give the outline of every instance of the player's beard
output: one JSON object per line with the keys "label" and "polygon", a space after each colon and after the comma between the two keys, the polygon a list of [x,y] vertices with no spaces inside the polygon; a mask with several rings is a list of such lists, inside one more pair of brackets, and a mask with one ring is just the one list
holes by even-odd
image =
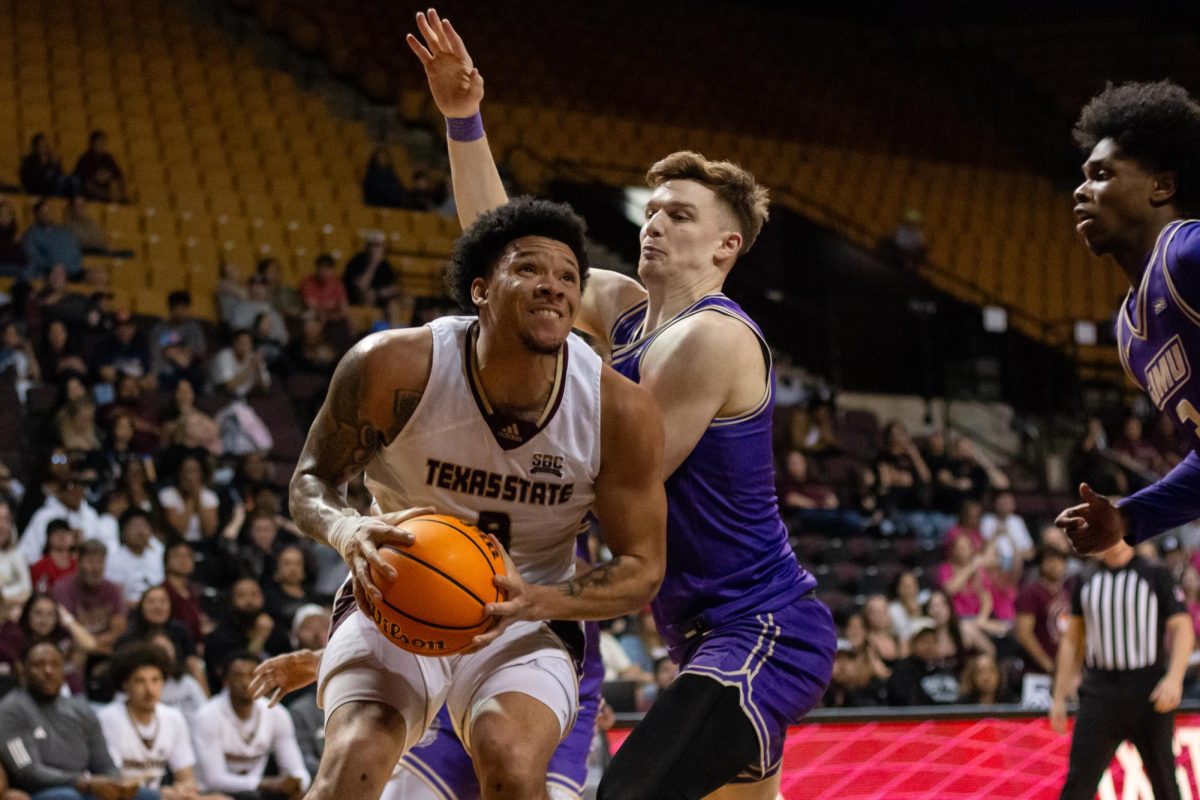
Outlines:
{"label": "player's beard", "polygon": [[549,344],[539,341],[531,334],[527,331],[521,330],[519,334],[522,344],[531,352],[540,355],[557,355],[560,351],[563,345],[562,341],[553,344]]}

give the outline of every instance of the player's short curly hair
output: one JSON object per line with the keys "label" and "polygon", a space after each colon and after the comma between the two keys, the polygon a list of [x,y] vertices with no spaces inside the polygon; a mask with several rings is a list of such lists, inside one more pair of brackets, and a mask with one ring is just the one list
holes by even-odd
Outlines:
{"label": "player's short curly hair", "polygon": [[120,648],[115,651],[110,662],[109,671],[113,686],[120,688],[138,669],[145,667],[154,667],[160,671],[164,680],[172,676],[170,657],[160,647],[148,641],[136,641]]}
{"label": "player's short curly hair", "polygon": [[702,155],[691,151],[680,151],[671,154],[652,165],[646,176],[647,186],[655,188],[670,180],[692,180],[706,185],[733,213],[744,239],[738,255],[746,253],[752,246],[769,217],[769,191],[749,172],[734,162],[709,160]]}
{"label": "player's short curly hair", "polygon": [[1123,155],[1137,162],[1142,168],[1152,172],[1173,171],[1177,177],[1177,191],[1173,202],[1177,209],[1190,215],[1200,211],[1200,107],[1181,86],[1166,80],[1155,82],[1133,82],[1116,85],[1110,84],[1084,107],[1073,130],[1074,140],[1086,154],[1105,138],[1112,138]]}
{"label": "player's short curly hair", "polygon": [[473,312],[478,311],[471,299],[471,284],[477,278],[489,278],[506,247],[515,240],[530,236],[539,236],[566,244],[575,256],[579,268],[581,289],[587,284],[588,264],[585,243],[586,223],[568,205],[522,195],[482,215],[458,238],[445,278],[450,295],[463,309]]}

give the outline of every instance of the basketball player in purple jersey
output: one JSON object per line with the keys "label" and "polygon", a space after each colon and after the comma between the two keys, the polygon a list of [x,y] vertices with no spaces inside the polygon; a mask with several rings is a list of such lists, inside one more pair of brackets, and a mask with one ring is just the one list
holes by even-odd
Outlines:
{"label": "basketball player in purple jersey", "polygon": [[1075,190],[1077,229],[1095,255],[1111,255],[1128,278],[1131,289],[1117,315],[1116,330],[1120,359],[1129,375],[1176,424],[1192,444],[1193,450],[1165,478],[1116,503],[1095,493],[1087,484],[1080,485],[1081,504],[1064,510],[1056,520],[1081,554],[1101,553],[1123,538],[1132,545],[1200,517],[1200,459],[1195,450],[1200,429],[1200,376],[1190,362],[1200,356],[1200,223],[1191,218],[1200,206],[1200,107],[1180,86],[1166,82],[1112,85],[1085,106],[1073,134],[1086,155],[1083,183]]}
{"label": "basketball player in purple jersey", "polygon": [[[819,701],[830,677],[836,642],[831,614],[814,596],[816,580],[796,563],[777,509],[771,441],[773,382],[769,351],[759,328],[720,289],[738,257],[750,247],[767,217],[767,195],[750,174],[728,162],[711,162],[693,153],[675,153],[653,166],[648,177],[654,191],[647,205],[638,270],[645,285],[616,273],[593,269],[577,325],[612,349],[614,368],[648,388],[663,408],[668,429],[663,475],[668,493],[667,573],[653,608],[659,629],[681,671],[614,758],[600,785],[599,798],[776,798],[785,732]],[[455,197],[463,226],[507,200],[478,117],[484,84],[456,31],[432,11],[416,17],[425,45],[410,35],[407,41],[425,67],[435,102],[446,117]]]}

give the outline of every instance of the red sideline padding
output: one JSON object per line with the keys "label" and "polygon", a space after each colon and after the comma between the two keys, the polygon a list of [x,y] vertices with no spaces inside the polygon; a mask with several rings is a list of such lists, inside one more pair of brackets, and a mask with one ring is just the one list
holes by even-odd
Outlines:
{"label": "red sideline padding", "polygon": [[[791,728],[786,745],[783,764],[782,795],[789,800],[1032,800],[1055,800],[1065,777],[1071,735],[1055,735],[1044,718],[1021,719],[935,720],[907,722],[817,723]],[[1101,800],[1153,800],[1137,751],[1125,742],[1101,782],[1097,796]],[[1176,725],[1177,775],[1183,798],[1200,798],[1200,713],[1179,714]],[[626,728],[609,731],[610,748],[615,751],[630,732]]]}

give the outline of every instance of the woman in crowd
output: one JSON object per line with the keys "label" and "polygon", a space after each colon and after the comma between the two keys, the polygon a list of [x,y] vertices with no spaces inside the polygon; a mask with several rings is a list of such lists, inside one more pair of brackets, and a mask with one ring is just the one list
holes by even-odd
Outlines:
{"label": "woman in crowd", "polygon": [[910,570],[905,570],[896,576],[889,594],[892,599],[888,606],[888,610],[892,623],[892,628],[900,642],[907,643],[911,637],[917,622],[925,619],[921,601],[921,589],[916,573]]}
{"label": "woman in crowd", "polygon": [[944,590],[939,589],[932,591],[926,603],[925,614],[933,623],[938,639],[938,655],[941,660],[958,668],[964,664],[968,655],[975,652],[995,655],[995,646],[974,620],[964,620],[959,618],[949,597]]}
{"label": "woman in crowd", "polygon": [[890,664],[906,656],[906,645],[896,635],[888,608],[887,599],[881,594],[869,596],[864,606],[862,614],[866,629],[866,639],[868,647],[874,651],[885,664]]}
{"label": "woman in crowd", "polygon": [[162,436],[165,446],[172,446],[191,451],[202,449],[214,456],[220,456],[222,452],[219,428],[213,418],[195,406],[196,394],[191,382],[186,379],[181,379],[176,386],[173,397],[173,406],[170,420],[163,425]]}
{"label": "woman in crowd", "polygon": [[17,547],[16,530],[13,519],[13,510],[7,499],[0,493],[0,594],[11,617],[15,619],[21,608],[32,592],[30,569],[24,556]]}
{"label": "woman in crowd", "polygon": [[148,641],[157,635],[164,635],[172,641],[176,660],[207,690],[204,660],[199,656],[197,645],[185,624],[173,618],[171,597],[166,588],[160,585],[148,588],[134,607],[129,611],[129,628],[117,645],[132,641]]}
{"label": "woman in crowd", "polygon": [[84,684],[84,667],[88,655],[96,649],[96,640],[74,617],[70,612],[47,594],[34,592],[26,602],[16,623],[7,621],[0,625],[0,663],[9,665],[9,672],[15,675],[15,667],[28,647],[38,642],[51,642],[62,652],[66,660],[67,683],[73,694],[81,694]]}
{"label": "woman in crowd", "polygon": [[960,680],[960,703],[967,704],[993,705],[1004,701],[1003,695],[1001,674],[994,656],[986,653],[980,653],[971,657],[962,672]]}
{"label": "woman in crowd", "polygon": [[209,540],[218,533],[218,497],[206,484],[205,468],[200,459],[193,455],[186,455],[179,463],[175,483],[162,489],[158,496],[166,521],[173,532],[191,543]]}

